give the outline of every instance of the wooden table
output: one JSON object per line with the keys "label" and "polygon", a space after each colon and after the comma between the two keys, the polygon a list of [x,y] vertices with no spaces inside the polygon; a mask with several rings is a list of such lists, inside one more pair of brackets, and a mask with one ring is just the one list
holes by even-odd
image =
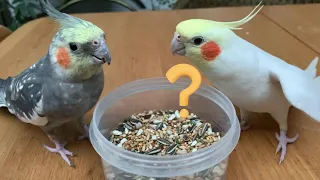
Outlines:
{"label": "wooden table", "polygon": [[[252,7],[226,8],[153,12],[84,14],[78,16],[96,24],[106,31],[108,44],[112,54],[113,61],[111,66],[105,66],[105,87],[103,95],[120,85],[137,79],[161,76],[173,65],[182,62],[189,63],[185,58],[171,55],[169,46],[176,24],[184,19],[193,18],[203,18],[223,21],[236,20],[245,16],[251,11]],[[289,135],[299,132],[301,136],[297,142],[288,146],[287,156],[283,164],[278,165],[279,155],[274,154],[278,142],[273,134],[279,130],[276,122],[269,115],[255,114],[250,115],[250,121],[253,125],[249,130],[242,132],[239,143],[231,156],[227,176],[229,180],[262,180],[279,179],[314,180],[320,178],[320,142],[318,138],[320,134],[320,125],[312,121],[296,109],[291,109],[289,118]],[[5,109],[0,109],[0,179],[21,180],[79,179],[88,180],[100,180],[104,179],[100,159],[88,141],[72,142],[66,147],[75,153],[79,156],[70,159],[77,165],[75,169],[67,166],[60,156],[49,152],[39,144],[44,143],[53,145],[47,137],[39,128],[20,122]],[[243,30],[236,33],[267,51],[281,58],[302,68],[306,68],[312,59],[320,53],[320,5],[299,5],[297,6],[287,6],[267,7],[249,23],[245,25]],[[0,77],[13,76],[30,66],[45,54],[57,27],[51,20],[44,18],[29,23],[19,29],[0,44]],[[92,110],[87,116],[87,121],[91,120]]]}

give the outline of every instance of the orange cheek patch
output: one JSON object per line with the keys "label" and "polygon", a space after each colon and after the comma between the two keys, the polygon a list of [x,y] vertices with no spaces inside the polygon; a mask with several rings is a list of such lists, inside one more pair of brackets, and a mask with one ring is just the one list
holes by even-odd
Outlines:
{"label": "orange cheek patch", "polygon": [[57,52],[57,61],[59,65],[65,68],[68,68],[70,65],[70,59],[68,51],[67,52],[66,48],[59,48]]}
{"label": "orange cheek patch", "polygon": [[221,52],[221,50],[219,46],[214,42],[211,41],[206,43],[201,47],[201,52],[204,59],[210,61],[214,60]]}

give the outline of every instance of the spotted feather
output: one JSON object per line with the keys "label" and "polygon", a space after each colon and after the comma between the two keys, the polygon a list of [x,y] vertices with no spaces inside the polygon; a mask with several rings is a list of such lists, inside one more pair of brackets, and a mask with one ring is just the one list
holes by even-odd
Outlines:
{"label": "spotted feather", "polygon": [[20,120],[24,122],[29,123],[40,126],[46,125],[48,121],[42,113],[43,107],[42,82],[42,78],[38,76],[33,72],[40,70],[35,66],[41,66],[41,63],[36,63],[26,70],[20,75],[14,78],[10,77],[5,80],[6,84],[6,89],[5,87],[4,95],[5,105],[11,113],[16,115]]}

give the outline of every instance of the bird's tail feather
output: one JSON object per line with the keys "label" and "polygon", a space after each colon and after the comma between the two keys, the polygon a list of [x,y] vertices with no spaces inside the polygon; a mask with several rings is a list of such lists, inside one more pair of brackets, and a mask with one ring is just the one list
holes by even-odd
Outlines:
{"label": "bird's tail feather", "polygon": [[0,78],[0,107],[6,107],[5,94],[6,80]]}
{"label": "bird's tail feather", "polygon": [[317,68],[316,68],[318,61],[318,57],[315,57],[315,58],[309,65],[305,70],[305,71],[310,73],[312,76],[312,78],[315,78],[317,73]]}

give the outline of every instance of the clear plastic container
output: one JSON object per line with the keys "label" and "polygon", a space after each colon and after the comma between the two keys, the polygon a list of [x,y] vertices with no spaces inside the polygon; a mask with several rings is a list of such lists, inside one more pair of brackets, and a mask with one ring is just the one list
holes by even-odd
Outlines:
{"label": "clear plastic container", "polygon": [[218,90],[210,86],[204,84],[193,94],[189,98],[189,106],[185,108],[197,115],[211,124],[214,131],[217,130],[221,131],[223,137],[216,143],[208,147],[198,150],[194,152],[181,155],[163,156],[153,156],[136,153],[120,148],[108,141],[110,135],[110,131],[117,127],[117,125],[132,114],[154,109],[172,110],[181,109],[179,105],[179,93],[190,85],[190,80],[186,78],[180,78],[173,85],[165,78],[160,77],[135,81],[124,85],[111,92],[100,101],[96,106],[90,128],[90,140],[96,151],[101,157],[106,179],[110,180],[117,179],[133,179],[142,180],[146,179],[155,180],[186,180],[190,179],[199,180],[220,180],[225,179],[225,174],[229,155],[233,150],[238,142],[240,134],[240,127],[234,107],[228,98]]}

